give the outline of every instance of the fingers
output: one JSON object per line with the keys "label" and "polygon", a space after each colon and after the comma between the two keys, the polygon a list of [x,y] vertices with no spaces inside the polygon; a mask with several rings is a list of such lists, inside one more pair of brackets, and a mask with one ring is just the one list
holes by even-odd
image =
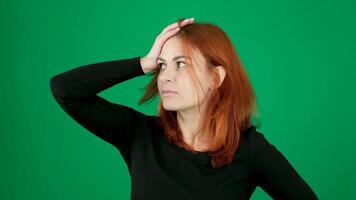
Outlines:
{"label": "fingers", "polygon": [[183,20],[180,25],[180,27],[182,27],[188,24],[194,23],[194,18],[190,18]]}
{"label": "fingers", "polygon": [[180,22],[180,24],[179,26],[179,22],[174,22],[176,23],[171,24],[165,28],[162,32],[163,34],[167,32],[175,29],[179,27],[182,27],[186,25],[194,22],[194,18],[189,18],[187,19],[186,19]]}
{"label": "fingers", "polygon": [[[194,18],[189,18],[187,19],[186,19],[180,22],[180,24],[179,26],[179,22],[174,22],[176,23],[171,24],[164,29],[164,30],[155,38],[158,39],[162,37],[169,38],[172,34],[172,33],[174,34],[180,30],[176,28],[182,27],[188,24],[194,23]],[[167,32],[170,35],[166,36]]]}
{"label": "fingers", "polygon": [[178,22],[174,22],[176,23],[171,24],[165,28],[163,28],[165,29],[161,32],[164,33],[171,30],[176,28],[179,27],[178,24],[179,26]]}
{"label": "fingers", "polygon": [[180,22],[176,22],[166,27],[156,38],[156,40],[154,44],[154,50],[160,51],[160,50],[168,38],[169,38],[176,34],[180,29],[177,28],[182,27],[188,24],[194,23],[194,18],[189,18]]}
{"label": "fingers", "polygon": [[179,30],[176,28],[177,29],[173,29],[168,31],[164,34],[158,37],[156,41],[156,44],[161,47],[165,42],[166,40],[176,34]]}

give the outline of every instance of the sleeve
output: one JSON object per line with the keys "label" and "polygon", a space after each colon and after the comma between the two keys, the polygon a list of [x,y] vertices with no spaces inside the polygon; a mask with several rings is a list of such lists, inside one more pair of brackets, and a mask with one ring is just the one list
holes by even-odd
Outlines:
{"label": "sleeve", "polygon": [[146,115],[129,107],[111,102],[96,94],[123,81],[145,74],[142,69],[139,56],[132,58],[102,62],[80,66],[60,74],[56,75],[50,79],[50,89],[55,100],[66,113],[80,125],[88,130],[100,138],[116,147],[121,153],[125,161],[128,162],[131,142],[133,138],[134,129],[140,124],[140,121],[145,120]]}
{"label": "sleeve", "polygon": [[262,133],[256,131],[251,135],[250,156],[250,161],[253,172],[256,179],[257,185],[259,186],[268,194],[274,199],[286,199],[290,200],[297,199],[310,200],[314,200],[318,199],[318,198],[311,188],[299,174],[291,164],[279,150],[266,139]]}

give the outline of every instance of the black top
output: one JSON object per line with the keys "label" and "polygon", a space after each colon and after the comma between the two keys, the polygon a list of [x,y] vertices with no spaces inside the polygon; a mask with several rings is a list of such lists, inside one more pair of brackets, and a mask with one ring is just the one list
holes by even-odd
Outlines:
{"label": "black top", "polygon": [[274,199],[318,199],[316,195],[278,149],[274,145],[270,144],[263,134],[257,131],[255,125],[242,132],[242,144],[235,154],[234,160],[231,164],[218,168],[213,168],[210,163],[210,156],[205,152],[192,153],[167,141],[162,130],[156,121],[158,117],[147,115],[127,106],[113,103],[96,94],[121,82],[144,75],[139,56],[132,58],[108,61],[85,65],[67,71],[51,78],[50,85],[52,93],[56,101],[65,112],[78,123],[89,131],[118,149],[128,167],[131,178],[131,199],[139,200],[148,199],[166,199],[175,200],[202,199],[207,200],[249,199],[257,186],[259,186]]}

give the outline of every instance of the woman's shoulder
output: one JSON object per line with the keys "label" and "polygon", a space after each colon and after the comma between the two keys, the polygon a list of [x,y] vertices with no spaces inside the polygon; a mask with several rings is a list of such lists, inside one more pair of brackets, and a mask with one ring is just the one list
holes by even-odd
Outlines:
{"label": "woman's shoulder", "polygon": [[251,125],[251,126],[247,128],[244,131],[243,130],[241,135],[244,140],[252,146],[255,147],[263,145],[267,145],[265,144],[268,143],[268,141],[265,136],[265,134],[258,130],[257,131],[257,127],[255,125]]}
{"label": "woman's shoulder", "polygon": [[274,147],[274,145],[270,143],[270,142],[266,137],[264,133],[258,130],[256,126],[252,125],[243,131],[241,135],[242,145],[245,149],[247,154],[249,154],[249,156],[258,154],[260,152],[267,148]]}

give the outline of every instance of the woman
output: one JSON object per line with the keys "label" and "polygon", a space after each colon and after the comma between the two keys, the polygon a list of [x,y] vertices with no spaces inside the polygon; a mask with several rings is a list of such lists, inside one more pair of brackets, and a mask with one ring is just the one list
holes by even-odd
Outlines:
{"label": "woman", "polygon": [[[146,56],[95,63],[78,67],[53,77],[50,82],[52,94],[62,109],[82,126],[118,149],[126,163],[131,177],[131,199],[249,199],[258,185],[274,199],[317,199],[317,196],[277,148],[268,142],[264,135],[256,130],[256,126],[251,124],[251,117],[256,108],[253,90],[231,42],[225,33],[218,27],[209,23],[195,23],[193,18],[176,22],[168,26],[157,36],[152,48]],[[153,76],[142,99],[140,104],[159,94],[159,116],[149,116],[123,105],[112,103],[96,94],[119,83],[146,74]]]}

